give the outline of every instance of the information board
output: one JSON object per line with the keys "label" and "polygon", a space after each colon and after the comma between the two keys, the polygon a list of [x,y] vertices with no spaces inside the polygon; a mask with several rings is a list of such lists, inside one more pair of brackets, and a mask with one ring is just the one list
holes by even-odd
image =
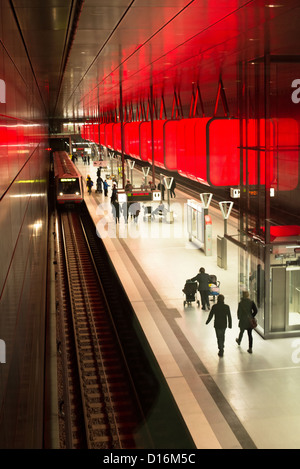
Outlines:
{"label": "information board", "polygon": [[127,201],[130,202],[135,202],[152,201],[152,192],[150,191],[148,192],[144,191],[138,192],[140,191],[130,191],[132,192],[127,192]]}

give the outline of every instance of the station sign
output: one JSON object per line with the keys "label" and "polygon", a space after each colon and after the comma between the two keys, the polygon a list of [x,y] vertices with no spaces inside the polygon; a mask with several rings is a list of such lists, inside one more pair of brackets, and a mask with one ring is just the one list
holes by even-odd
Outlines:
{"label": "station sign", "polygon": [[[230,190],[230,194],[231,198],[240,198],[240,189],[238,188],[232,188],[231,186]],[[254,197],[258,195],[258,191],[256,190],[249,190],[248,193],[250,196]],[[270,188],[270,197],[274,197],[275,195],[275,190],[274,188]]]}
{"label": "station sign", "polygon": [[130,191],[132,192],[127,192],[127,200],[129,203],[134,202],[152,201],[152,192],[150,191]]}
{"label": "station sign", "polygon": [[128,202],[128,203],[149,201],[160,202],[161,200],[161,192],[159,191],[129,191],[127,192],[121,191],[119,192],[118,193],[118,201],[121,203]]}

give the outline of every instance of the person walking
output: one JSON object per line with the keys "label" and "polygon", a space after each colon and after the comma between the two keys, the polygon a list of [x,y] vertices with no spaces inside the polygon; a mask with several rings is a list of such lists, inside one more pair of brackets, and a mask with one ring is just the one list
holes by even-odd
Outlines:
{"label": "person walking", "polygon": [[96,185],[97,183],[97,191],[98,193],[102,193],[102,188],[103,180],[100,175],[97,178]]}
{"label": "person walking", "polygon": [[175,179],[173,178],[172,184],[171,185],[170,192],[171,198],[176,197],[175,193],[176,183]]}
{"label": "person walking", "polygon": [[201,267],[198,274],[194,277],[190,279],[193,281],[197,281],[198,283],[198,289],[200,293],[202,308],[204,311],[206,308],[210,311],[209,296],[210,289],[209,282],[210,284],[210,279],[209,275],[205,272],[205,268]]}
{"label": "person walking", "polygon": [[224,303],[224,295],[220,294],[217,299],[217,303],[213,305],[207,320],[206,323],[207,324],[214,318],[214,326],[217,339],[218,349],[218,353],[219,357],[223,357],[224,353],[225,337],[225,332],[227,327],[232,329],[232,319],[230,309],[228,305]]}
{"label": "person walking", "polygon": [[160,182],[159,182],[158,186],[158,190],[160,190],[161,191],[162,201],[164,201],[165,187],[162,181]]}
{"label": "person walking", "polygon": [[109,185],[106,179],[103,183],[104,193],[104,194],[106,198],[108,194],[108,189]]}
{"label": "person walking", "polygon": [[119,222],[120,210],[120,208],[119,203],[116,198],[112,204],[112,213],[116,224],[117,223]]}
{"label": "person walking", "polygon": [[115,184],[113,184],[111,198],[111,203],[114,203],[117,199],[118,198],[117,187]]}
{"label": "person walking", "polygon": [[252,331],[253,329],[252,321],[258,312],[256,304],[250,299],[248,291],[244,291],[242,295],[242,299],[239,303],[238,308],[237,315],[239,322],[238,327],[239,325],[240,331],[239,335],[236,341],[238,345],[240,345],[243,337],[244,331],[247,330],[248,335],[249,347],[247,351],[248,353],[252,353],[253,343]]}
{"label": "person walking", "polygon": [[91,194],[93,183],[93,181],[92,181],[90,176],[88,175],[86,180],[86,184],[88,189],[89,196]]}

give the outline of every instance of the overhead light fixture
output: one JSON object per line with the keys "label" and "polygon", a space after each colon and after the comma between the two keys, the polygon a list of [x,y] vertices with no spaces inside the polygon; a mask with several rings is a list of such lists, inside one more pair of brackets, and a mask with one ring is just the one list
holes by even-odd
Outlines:
{"label": "overhead light fixture", "polygon": [[264,6],[270,8],[282,7],[285,5],[273,4],[268,4]]}

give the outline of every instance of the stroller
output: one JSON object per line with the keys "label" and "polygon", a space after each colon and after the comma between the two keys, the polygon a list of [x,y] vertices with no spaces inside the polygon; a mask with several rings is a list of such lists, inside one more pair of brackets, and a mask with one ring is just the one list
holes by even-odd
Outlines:
{"label": "stroller", "polygon": [[197,305],[200,306],[200,302],[197,298],[198,285],[196,281],[192,281],[188,279],[185,284],[183,291],[186,297],[186,298],[183,303],[185,307],[186,303],[189,307],[192,303],[192,302],[197,301]]}
{"label": "stroller", "polygon": [[216,275],[210,275],[210,281],[209,285],[210,287],[210,291],[209,296],[213,297],[212,298],[213,303],[215,303],[216,297],[219,295],[220,291],[220,281],[218,281]]}

